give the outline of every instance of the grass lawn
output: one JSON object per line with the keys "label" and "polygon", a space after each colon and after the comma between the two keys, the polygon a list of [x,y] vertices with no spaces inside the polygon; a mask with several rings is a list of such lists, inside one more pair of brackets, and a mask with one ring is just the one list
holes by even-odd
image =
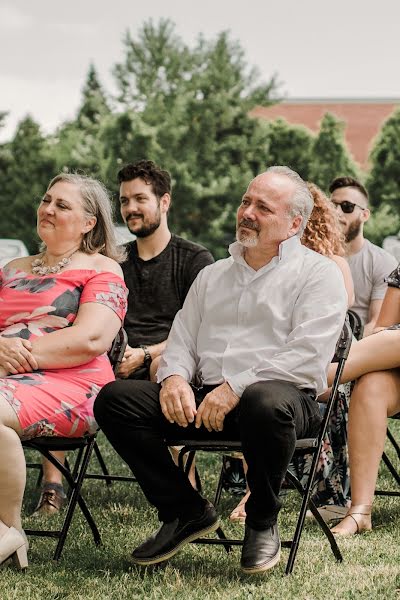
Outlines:
{"label": "grass lawn", "polygon": [[[345,562],[336,563],[326,539],[315,524],[306,522],[293,575],[285,578],[284,569],[289,550],[282,550],[282,563],[268,574],[254,577],[242,575],[239,569],[240,547],[227,554],[222,547],[189,545],[161,568],[143,569],[129,564],[129,556],[133,548],[157,527],[155,512],[148,505],[137,484],[116,482],[109,489],[100,481],[87,480],[84,485],[84,492],[102,534],[103,546],[96,548],[78,509],[60,562],[56,564],[51,560],[56,541],[44,538],[30,538],[29,569],[24,574],[6,566],[0,570],[0,600],[39,600],[158,599],[197,600],[217,599],[226,600],[254,598],[279,600],[294,598],[301,600],[332,599],[400,599],[400,498],[376,498],[373,518],[374,532],[339,541]],[[199,455],[198,462],[206,493],[211,499],[215,488],[220,459],[217,455]],[[282,540],[291,537],[299,504],[296,492],[288,492],[280,518],[280,529]],[[219,509],[224,529],[231,535],[241,536],[242,526],[229,524],[227,517],[238,499],[224,493]],[[35,473],[30,469],[23,513],[27,515],[32,511],[37,495],[35,488]],[[99,440],[109,467],[122,473],[124,466],[100,434]],[[380,487],[394,487],[390,477],[383,466],[379,478]],[[25,515],[24,526],[34,528],[38,522]],[[396,434],[400,439],[400,422],[394,422]],[[93,469],[97,461],[92,458]]]}

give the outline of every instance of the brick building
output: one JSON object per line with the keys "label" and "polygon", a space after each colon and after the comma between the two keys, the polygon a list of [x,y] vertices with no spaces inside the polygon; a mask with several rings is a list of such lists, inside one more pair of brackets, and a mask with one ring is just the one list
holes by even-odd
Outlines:
{"label": "brick building", "polygon": [[347,145],[354,159],[364,169],[368,169],[368,156],[372,148],[374,140],[384,122],[400,104],[400,99],[290,99],[269,107],[256,107],[250,114],[255,117],[271,120],[282,118],[293,125],[304,125],[312,131],[317,133],[323,115],[328,112],[333,114],[345,122],[345,137]]}

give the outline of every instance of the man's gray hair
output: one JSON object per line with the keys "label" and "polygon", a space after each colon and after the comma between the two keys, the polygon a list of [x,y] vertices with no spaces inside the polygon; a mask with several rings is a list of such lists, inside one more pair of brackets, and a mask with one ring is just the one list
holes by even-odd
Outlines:
{"label": "man's gray hair", "polygon": [[299,215],[302,216],[302,222],[296,236],[301,237],[303,233],[314,206],[313,199],[305,181],[300,177],[298,173],[286,166],[272,166],[267,169],[267,172],[276,173],[288,177],[295,185],[295,190],[290,202],[289,215],[292,219]]}

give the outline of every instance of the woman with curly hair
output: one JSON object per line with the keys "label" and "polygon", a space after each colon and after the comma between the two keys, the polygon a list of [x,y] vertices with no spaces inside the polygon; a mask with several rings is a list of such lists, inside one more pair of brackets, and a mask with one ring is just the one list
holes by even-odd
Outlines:
{"label": "woman with curly hair", "polygon": [[312,195],[314,202],[314,207],[305,229],[301,240],[304,245],[318,253],[328,257],[335,261],[343,275],[348,296],[348,306],[350,307],[354,301],[354,288],[350,269],[344,255],[344,237],[338,219],[337,212],[332,204],[325,195],[320,188],[313,183],[308,183],[308,187]]}
{"label": "woman with curly hair", "polygon": [[[318,469],[313,500],[319,508],[320,514],[327,522],[337,520],[346,513],[350,497],[350,479],[347,440],[347,429],[348,411],[351,388],[351,383],[340,386],[338,399],[335,409],[331,415]],[[338,219],[337,212],[320,188],[310,182],[308,186],[314,200],[314,207],[302,237],[302,243],[311,249],[334,260],[340,269],[343,275],[348,296],[348,307],[354,303],[354,288],[350,268],[344,256],[344,238]],[[297,465],[299,472],[304,474],[310,469],[312,456],[304,456]]]}
{"label": "woman with curly hair", "polygon": [[[348,403],[350,392],[350,383],[340,387],[340,392],[335,411],[331,416],[316,478],[315,492],[313,498],[323,518],[327,521],[338,520],[346,514],[350,490],[347,445],[347,425]],[[344,239],[338,219],[336,210],[319,187],[312,183],[307,183],[314,201],[314,207],[301,239],[302,243],[309,248],[335,261],[342,272],[348,297],[349,308],[354,301],[354,288],[350,269],[344,255]],[[240,502],[231,513],[230,520],[245,523],[245,506],[249,492],[247,492]],[[305,476],[311,465],[311,457],[306,456],[296,460],[294,467],[299,477]]]}

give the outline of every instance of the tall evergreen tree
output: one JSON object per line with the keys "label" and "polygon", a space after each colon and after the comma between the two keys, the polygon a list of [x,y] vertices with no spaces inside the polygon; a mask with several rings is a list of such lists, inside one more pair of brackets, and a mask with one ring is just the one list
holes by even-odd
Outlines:
{"label": "tall evergreen tree", "polygon": [[96,129],[103,118],[110,113],[110,106],[105,92],[99,80],[97,72],[93,64],[90,64],[85,84],[82,91],[82,102],[78,112],[77,119],[78,125],[88,130],[93,125]]}
{"label": "tall evergreen tree", "polygon": [[326,192],[330,183],[333,179],[339,176],[348,176],[359,177],[358,170],[346,147],[344,139],[344,123],[331,114],[326,112],[322,120],[319,132],[315,139],[312,150],[312,161],[310,171],[310,179]]}
{"label": "tall evergreen tree", "polygon": [[[258,84],[258,73],[247,65],[242,48],[224,31],[211,41],[200,38],[193,49],[189,49],[175,33],[174,25],[169,21],[162,20],[156,25],[151,21],[145,24],[135,41],[128,33],[125,39],[125,60],[114,68],[119,94],[118,99],[126,112],[113,120],[117,128],[114,135],[111,127],[107,128],[105,149],[109,166],[145,157],[155,160],[171,171],[174,181],[173,205],[171,211],[171,224],[175,231],[204,243],[218,256],[225,254],[227,242],[232,238],[236,208],[249,180],[265,163],[266,125],[249,116],[249,110],[260,103],[267,104],[272,102],[277,92],[277,85],[274,77],[266,84]],[[118,146],[112,143],[113,137],[122,141]],[[132,123],[131,132],[126,129],[130,119]]]}
{"label": "tall evergreen tree", "polygon": [[2,185],[0,189],[0,209],[2,216],[0,223],[0,237],[9,237],[22,239],[31,251],[37,250],[38,239],[36,233],[36,212],[39,201],[46,189],[49,181],[55,175],[55,163],[51,155],[46,139],[42,136],[39,125],[28,115],[19,124],[14,137],[7,146],[7,157]]}
{"label": "tall evergreen tree", "polygon": [[53,138],[54,155],[56,159],[58,171],[79,171],[98,178],[102,172],[101,162],[103,153],[99,137],[100,130],[111,111],[106,94],[100,82],[94,66],[90,64],[85,84],[82,91],[82,102],[75,119],[64,123],[57,130]]}
{"label": "tall evergreen tree", "polygon": [[297,171],[304,180],[309,179],[311,166],[313,145],[314,145],[314,136],[307,128],[290,124],[283,119],[277,119],[268,123],[267,138],[267,142],[265,150],[265,166],[278,165],[285,165]]}
{"label": "tall evergreen tree", "polygon": [[367,180],[367,184],[370,196],[372,206],[388,205],[394,213],[400,216],[400,109],[397,109],[392,115],[384,124],[377,138],[370,155],[371,169]]}

